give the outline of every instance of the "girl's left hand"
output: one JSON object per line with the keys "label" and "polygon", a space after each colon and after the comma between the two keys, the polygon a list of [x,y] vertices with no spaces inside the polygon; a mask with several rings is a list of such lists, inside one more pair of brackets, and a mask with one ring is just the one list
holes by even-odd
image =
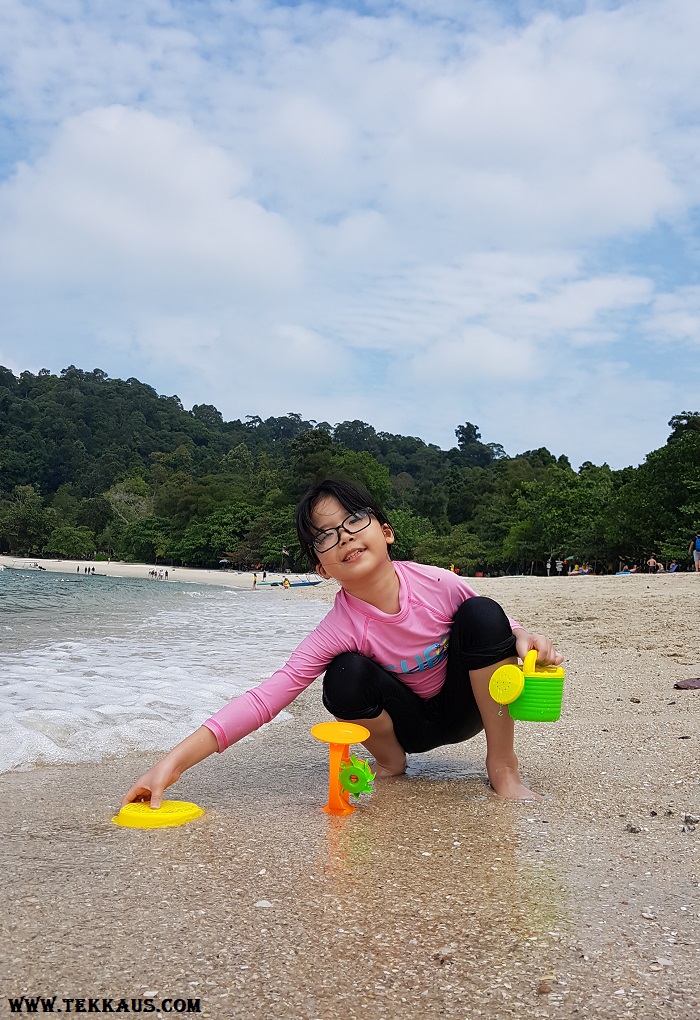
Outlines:
{"label": "girl's left hand", "polygon": [[516,650],[519,657],[523,661],[528,652],[535,648],[538,652],[537,661],[544,665],[560,665],[563,661],[563,657],[555,648],[551,640],[544,635],[531,633],[519,628],[513,631],[516,641]]}

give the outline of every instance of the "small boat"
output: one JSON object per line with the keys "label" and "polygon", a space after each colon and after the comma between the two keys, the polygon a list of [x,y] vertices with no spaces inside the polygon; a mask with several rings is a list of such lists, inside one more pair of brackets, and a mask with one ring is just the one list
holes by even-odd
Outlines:
{"label": "small boat", "polygon": [[292,587],[311,586],[315,586],[322,583],[321,579],[317,580],[312,580],[290,581],[288,585],[284,585],[284,581],[266,581],[258,582],[257,587],[263,586]]}

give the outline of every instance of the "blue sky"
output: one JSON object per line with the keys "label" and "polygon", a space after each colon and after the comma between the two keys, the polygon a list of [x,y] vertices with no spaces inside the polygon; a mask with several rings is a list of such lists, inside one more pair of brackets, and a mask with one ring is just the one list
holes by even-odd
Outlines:
{"label": "blue sky", "polygon": [[0,362],[15,371],[97,366],[116,377],[136,376],[186,404],[215,403],[227,418],[295,412],[317,420],[363,419],[381,430],[420,436],[443,447],[454,445],[454,428],[468,419],[511,454],[542,445],[579,463],[635,464],[666,440],[671,415],[700,408],[700,4],[695,0],[522,0],[284,3],[261,0],[147,0],[127,5],[77,0],[5,0],[0,17],[0,300],[4,312]]}

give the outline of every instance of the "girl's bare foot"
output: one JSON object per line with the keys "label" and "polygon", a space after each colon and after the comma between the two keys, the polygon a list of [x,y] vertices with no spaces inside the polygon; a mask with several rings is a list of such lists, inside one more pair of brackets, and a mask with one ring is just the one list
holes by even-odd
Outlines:
{"label": "girl's bare foot", "polygon": [[515,764],[502,762],[496,763],[487,761],[487,771],[491,787],[498,796],[509,799],[528,800],[542,799],[540,795],[525,786],[520,777],[516,760]]}
{"label": "girl's bare foot", "polygon": [[377,718],[352,720],[370,731],[370,736],[361,742],[374,759],[373,769],[379,779],[401,776],[405,773],[407,765],[406,753],[396,737],[392,719],[384,709]]}
{"label": "girl's bare foot", "polygon": [[406,772],[407,762],[405,753],[402,760],[398,759],[394,762],[388,762],[383,764],[375,760],[372,766],[377,778],[384,779],[394,777],[398,777],[402,775]]}

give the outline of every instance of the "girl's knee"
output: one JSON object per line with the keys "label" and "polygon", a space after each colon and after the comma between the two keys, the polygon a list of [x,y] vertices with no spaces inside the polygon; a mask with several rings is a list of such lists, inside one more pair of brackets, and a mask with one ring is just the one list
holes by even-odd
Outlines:
{"label": "girl's knee", "polygon": [[493,629],[510,632],[510,624],[507,616],[499,603],[485,596],[478,596],[467,599],[459,608],[455,616],[454,622],[472,628],[480,630],[485,629],[489,630]]}
{"label": "girl's knee", "polygon": [[451,653],[456,652],[467,657],[465,664],[471,669],[479,668],[513,656],[515,652],[515,641],[508,618],[500,605],[489,597],[474,597],[467,600],[460,606],[455,615],[450,644]]}
{"label": "girl's knee", "polygon": [[342,719],[367,718],[375,708],[371,692],[372,686],[371,680],[372,664],[365,656],[354,652],[346,652],[334,658],[327,668],[323,682],[323,702],[328,711]]}

